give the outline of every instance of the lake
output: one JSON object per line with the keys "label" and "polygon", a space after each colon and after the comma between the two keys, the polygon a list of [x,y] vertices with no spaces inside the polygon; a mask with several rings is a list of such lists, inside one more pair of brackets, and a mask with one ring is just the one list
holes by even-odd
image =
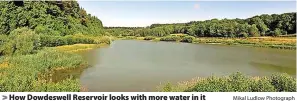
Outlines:
{"label": "lake", "polygon": [[111,92],[115,91],[120,92],[127,92],[134,91],[138,92],[147,91],[156,91],[156,87],[162,83],[170,82],[175,83],[181,81],[189,80],[195,77],[206,77],[212,75],[222,76],[223,75],[228,75],[238,71],[251,76],[267,76],[277,72],[287,73],[295,77],[296,75],[296,50],[285,50],[265,48],[260,48],[237,46],[217,45],[199,44],[168,42],[155,42],[147,41],[125,40],[113,41],[110,46],[105,48],[100,48],[91,50],[81,53],[91,66],[82,73],[80,78],[82,86],[86,87],[89,91],[104,92]]}

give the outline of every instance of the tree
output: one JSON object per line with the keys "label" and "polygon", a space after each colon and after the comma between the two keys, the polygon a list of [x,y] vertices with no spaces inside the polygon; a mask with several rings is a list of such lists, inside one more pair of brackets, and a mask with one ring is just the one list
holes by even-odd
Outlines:
{"label": "tree", "polygon": [[253,37],[257,37],[260,36],[258,29],[254,23],[250,28],[249,30],[249,34]]}
{"label": "tree", "polygon": [[26,27],[22,28],[19,28],[14,30],[9,34],[7,42],[0,48],[3,49],[3,54],[10,55],[15,55],[13,54],[19,55],[23,55],[32,53],[40,47],[40,39],[38,35],[33,31],[30,29]]}
{"label": "tree", "polygon": [[273,33],[272,36],[277,36],[281,35],[281,30],[278,28],[276,28]]}

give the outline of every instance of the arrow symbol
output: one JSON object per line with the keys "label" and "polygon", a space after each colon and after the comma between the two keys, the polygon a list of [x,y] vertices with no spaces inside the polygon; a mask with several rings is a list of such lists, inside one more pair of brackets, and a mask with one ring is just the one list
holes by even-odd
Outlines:
{"label": "arrow symbol", "polygon": [[7,98],[7,96],[3,95],[1,96],[3,97],[2,100],[6,100]]}

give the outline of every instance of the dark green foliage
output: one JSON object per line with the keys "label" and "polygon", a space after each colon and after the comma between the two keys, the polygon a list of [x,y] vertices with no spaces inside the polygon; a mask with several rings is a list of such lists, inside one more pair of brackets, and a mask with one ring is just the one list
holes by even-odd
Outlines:
{"label": "dark green foliage", "polygon": [[35,30],[37,34],[56,35],[61,35],[61,36],[74,34],[79,33],[87,34],[98,35],[102,34],[103,29],[102,22],[97,18],[86,13],[86,11],[80,7],[77,1],[41,1],[37,2],[31,1],[19,1],[23,3],[16,3],[12,1],[4,1],[0,3],[0,22],[2,22],[0,25],[0,34],[8,34],[15,29],[22,27],[27,27]]}
{"label": "dark green foliage", "polygon": [[275,14],[269,15],[265,14],[245,19],[221,19],[223,20],[214,19],[202,21],[192,21],[188,23],[163,24],[153,24],[149,27],[145,28],[120,27],[120,28],[115,27],[113,28],[108,28],[107,31],[112,35],[117,36],[121,35],[138,36],[146,37],[144,36],[154,36],[161,37],[176,33],[181,33],[186,34],[197,37],[239,37],[256,36],[254,37],[261,36],[271,36],[273,35],[269,32],[279,29],[283,32],[280,33],[284,35],[287,34],[296,34],[296,14],[294,11],[293,13]]}
{"label": "dark green foliage", "polygon": [[104,34],[103,29],[102,22],[97,18],[88,14],[84,9],[80,8],[77,1],[41,1],[37,2],[31,1],[4,1],[0,3],[0,23],[0,55],[15,55],[13,54],[21,55],[33,53],[41,46],[45,46],[50,47],[55,46],[76,44],[78,43],[93,44],[101,41],[96,40],[95,36],[101,36]]}

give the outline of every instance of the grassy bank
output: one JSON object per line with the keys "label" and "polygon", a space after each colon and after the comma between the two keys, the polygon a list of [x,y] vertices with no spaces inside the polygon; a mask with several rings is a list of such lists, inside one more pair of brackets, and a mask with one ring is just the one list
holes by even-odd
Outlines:
{"label": "grassy bank", "polygon": [[294,37],[258,37],[238,38],[231,38],[211,37],[200,37],[196,38],[192,36],[190,36],[183,34],[172,34],[172,35],[161,37],[156,37],[150,36],[144,37],[126,36],[128,37],[117,38],[120,40],[139,40],[158,41],[163,41],[180,42],[193,43],[210,44],[214,44],[233,45],[246,46],[259,47],[272,48],[283,49],[287,49],[296,50],[296,38]]}
{"label": "grassy bank", "polygon": [[36,54],[23,55],[11,56],[2,56],[0,59],[0,91],[3,92],[36,92],[44,91],[49,92],[53,92],[51,91],[57,92],[61,91],[74,92],[80,91],[80,86],[78,78],[81,72],[88,66],[87,62],[83,60],[81,56],[75,53],[75,52],[99,47],[103,45],[89,44],[76,44],[72,45],[53,47],[48,47],[38,51]]}
{"label": "grassy bank", "polygon": [[266,77],[267,76],[259,77],[252,77],[246,76],[240,73],[235,73],[228,76],[219,77],[213,76],[205,78],[193,78],[192,80],[180,82],[176,85],[172,85],[171,83],[167,83],[159,86],[156,90],[163,92],[296,92],[296,79],[286,74],[274,74],[270,76]]}
{"label": "grassy bank", "polygon": [[270,48],[285,49],[290,49],[295,50],[296,48],[296,38],[288,37],[251,37],[249,38],[197,38],[192,42],[195,43],[213,44],[236,45],[245,46],[262,47]]}

